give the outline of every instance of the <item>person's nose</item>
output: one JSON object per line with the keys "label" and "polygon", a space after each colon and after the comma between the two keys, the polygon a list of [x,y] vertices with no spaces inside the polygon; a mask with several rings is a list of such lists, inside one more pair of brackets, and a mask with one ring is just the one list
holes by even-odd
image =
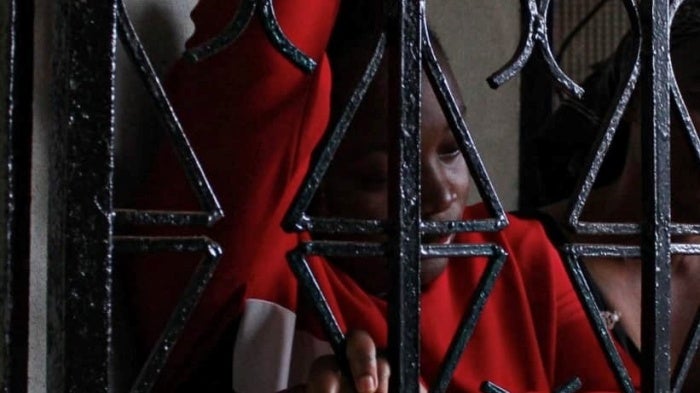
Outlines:
{"label": "person's nose", "polygon": [[456,191],[443,170],[438,163],[423,163],[421,171],[422,211],[423,218],[428,219],[439,220],[440,213],[445,212],[458,198]]}

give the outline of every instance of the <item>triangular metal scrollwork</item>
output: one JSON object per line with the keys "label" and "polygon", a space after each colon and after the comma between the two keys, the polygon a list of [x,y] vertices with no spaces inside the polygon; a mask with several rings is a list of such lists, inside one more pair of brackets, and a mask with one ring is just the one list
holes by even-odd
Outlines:
{"label": "triangular metal scrollwork", "polygon": [[700,345],[700,310],[698,310],[695,315],[690,332],[687,337],[682,350],[679,356],[679,361],[674,372],[672,380],[672,393],[681,393],[683,389],[685,380],[689,373],[692,365],[695,359],[695,356]]}
{"label": "triangular metal scrollwork", "polygon": [[318,231],[351,232],[360,231],[364,232],[381,230],[381,224],[376,220],[335,220],[331,223],[322,218],[311,217],[306,213],[319,186],[327,170],[351,123],[355,113],[360,105],[381,64],[386,47],[386,36],[383,32],[379,37],[373,54],[356,88],[353,92],[340,117],[331,130],[327,132],[320,144],[319,153],[315,159],[300,189],[283,221],[283,227],[288,231],[298,231],[311,230]]}
{"label": "triangular metal scrollwork", "polygon": [[569,205],[568,223],[577,233],[616,234],[630,234],[639,233],[639,225],[634,223],[615,223],[581,222],[580,218],[592,190],[601,167],[634,92],[639,78],[641,66],[641,44],[640,40],[641,32],[638,6],[632,0],[625,0],[624,3],[630,19],[632,35],[632,45],[636,50],[632,61],[621,80],[627,80],[623,85],[619,85],[612,101],[616,103],[614,107],[609,109],[603,120],[595,143],[596,149],[590,152],[583,167],[589,169],[580,179]]}
{"label": "triangular metal scrollwork", "polygon": [[469,306],[465,311],[461,322],[453,337],[447,353],[444,358],[437,377],[431,388],[430,393],[441,393],[446,392],[455,369],[469,341],[500,272],[507,258],[507,253],[498,245],[461,245],[449,247],[445,247],[446,256],[453,256],[462,251],[468,256],[488,256],[489,260],[486,268],[477,286],[472,293]]}
{"label": "triangular metal scrollwork", "polygon": [[204,253],[204,257],[197,265],[189,281],[168,320],[160,336],[151,350],[147,359],[141,368],[138,375],[132,385],[130,392],[135,393],[146,393],[151,391],[164,367],[176,343],[183,331],[202,294],[206,288],[218,264],[222,251],[218,244],[206,237],[201,236],[189,237],[137,237],[117,236],[114,240],[115,249],[125,253],[140,253],[176,250],[180,252]]}
{"label": "triangular metal scrollwork", "polygon": [[[289,231],[299,231],[343,233],[382,233],[387,230],[385,222],[378,220],[366,220],[313,217],[307,213],[313,198],[352,120],[381,64],[386,47],[385,34],[381,34],[366,68],[340,117],[321,142],[304,181],[283,222],[284,228]],[[442,222],[421,222],[420,233],[468,232],[473,231],[498,231],[508,224],[507,216],[495,192],[457,103],[428,38],[427,24],[424,17],[422,21],[423,37],[422,47],[423,61],[428,79],[469,168],[488,211],[494,217],[488,219]],[[489,261],[477,287],[472,293],[472,299],[457,330],[432,391],[441,392],[445,390],[476,325],[484,305],[507,258],[506,252],[494,244],[455,244],[445,246],[421,245],[421,257],[442,256],[463,257],[486,256]],[[306,260],[308,255],[339,256],[386,256],[386,244],[374,243],[355,243],[332,241],[313,241],[302,244],[288,256],[289,262],[301,286],[311,298],[335,353],[342,353],[345,338]]]}
{"label": "triangular metal scrollwork", "polygon": [[507,226],[508,221],[503,207],[490,180],[467,125],[459,109],[451,89],[430,42],[427,22],[423,20],[423,59],[428,79],[439,102],[454,136],[466,161],[471,174],[475,182],[480,195],[487,209],[494,218],[483,220],[478,220],[447,222],[422,222],[422,229],[429,233],[434,233],[454,231],[464,232],[469,231],[497,231]]}
{"label": "triangular metal scrollwork", "polygon": [[627,370],[607,328],[593,294],[582,269],[581,258],[585,256],[627,257],[639,257],[639,247],[579,245],[566,245],[563,251],[565,255],[565,266],[570,279],[583,306],[591,326],[619,385],[621,391],[628,393],[634,393],[635,391],[632,380]]}
{"label": "triangular metal scrollwork", "polygon": [[212,225],[223,217],[223,211],[191,146],[173,109],[149,59],[132,25],[122,1],[117,1],[118,32],[126,51],[137,68],[139,75],[156,105],[162,122],[167,132],[185,172],[186,177],[198,200],[204,212],[181,212],[141,211],[129,209],[117,209],[115,213],[118,222],[137,225]]}
{"label": "triangular metal scrollwork", "polygon": [[[672,378],[672,393],[680,393],[683,389],[684,383],[694,361],[700,344],[700,308],[696,313],[691,328],[685,341]],[[700,165],[700,140],[684,99],[673,69],[671,67],[670,78],[671,97],[681,120],[684,132],[696,158],[696,165]],[[671,222],[671,230],[674,235],[695,235],[700,234],[700,224],[683,224]],[[695,254],[699,252],[697,245],[672,244],[672,251],[679,253]],[[670,18],[673,19],[679,7],[683,4],[683,0],[674,0],[671,6]]]}
{"label": "triangular metal scrollwork", "polygon": [[[196,196],[203,211],[199,212],[159,211],[144,211],[129,209],[118,209],[114,211],[117,221],[133,225],[151,225],[155,224],[179,226],[192,225],[212,225],[224,215],[216,197],[171,105],[148,57],[138,38],[122,1],[117,1],[117,26],[120,38],[158,110],[159,115],[184,169],[186,177]],[[186,323],[213,275],[222,252],[218,244],[208,238],[201,236],[177,237],[153,237],[113,236],[114,251],[126,253],[142,253],[162,251],[170,251],[204,253],[204,257],[196,267],[176,306],[171,314],[161,335],[154,346],[131,388],[132,392],[149,392],[155,384],[175,344],[182,333]]]}
{"label": "triangular metal scrollwork", "polygon": [[585,167],[589,169],[581,179],[576,189],[575,196],[570,202],[568,224],[579,233],[610,233],[623,234],[638,233],[640,227],[636,224],[618,223],[593,223],[580,221],[583,210],[593,188],[596,178],[616,133],[618,126],[624,115],[625,111],[634,91],[639,76],[640,66],[640,52],[638,48],[626,84],[618,90],[613,101],[617,103],[613,109],[607,114],[603,122],[596,141],[597,149],[589,154]]}
{"label": "triangular metal scrollwork", "polygon": [[[673,70],[671,69],[670,79],[671,91],[671,98],[677,110],[683,126],[683,130],[694,154],[696,159],[696,165],[700,165],[700,139],[684,100]],[[700,224],[682,224],[671,222],[672,233],[676,235],[684,234],[689,235],[696,234],[700,234]]]}

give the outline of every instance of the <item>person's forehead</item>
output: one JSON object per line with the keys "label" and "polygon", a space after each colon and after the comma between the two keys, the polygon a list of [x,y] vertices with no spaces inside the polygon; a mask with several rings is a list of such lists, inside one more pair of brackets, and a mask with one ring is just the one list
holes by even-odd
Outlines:
{"label": "person's forehead", "polygon": [[[372,82],[350,125],[348,132],[339,153],[354,155],[386,149],[388,141],[388,131],[390,127],[389,113],[390,97],[390,72],[386,56],[376,73]],[[335,113],[341,113],[345,108],[369,60],[370,51],[362,47],[355,47],[342,55],[341,63],[336,62],[334,81]],[[421,80],[421,115],[423,120],[436,121],[442,121],[445,117],[438,99],[438,93],[434,91],[424,70]],[[460,111],[464,113],[465,109],[461,94],[446,59],[441,58],[442,67]]]}

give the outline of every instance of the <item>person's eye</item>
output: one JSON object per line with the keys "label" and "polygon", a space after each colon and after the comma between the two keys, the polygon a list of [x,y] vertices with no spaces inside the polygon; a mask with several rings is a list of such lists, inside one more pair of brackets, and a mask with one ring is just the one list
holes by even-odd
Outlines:
{"label": "person's eye", "polygon": [[452,161],[460,157],[461,157],[461,151],[458,146],[455,145],[443,150],[443,151],[439,153],[440,158],[445,161]]}

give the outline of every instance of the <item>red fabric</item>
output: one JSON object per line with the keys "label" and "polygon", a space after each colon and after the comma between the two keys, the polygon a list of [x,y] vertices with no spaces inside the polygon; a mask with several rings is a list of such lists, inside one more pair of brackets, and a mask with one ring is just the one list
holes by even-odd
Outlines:
{"label": "red fabric", "polygon": [[[320,63],[313,75],[303,74],[276,51],[268,42],[256,17],[241,38],[224,52],[195,65],[181,60],[173,69],[166,85],[175,108],[227,216],[206,233],[222,245],[224,252],[218,268],[164,372],[162,390],[169,391],[214,347],[226,328],[240,313],[244,298],[262,298],[299,312],[302,322],[311,320],[297,302],[297,286],[284,255],[299,243],[299,235],[284,233],[279,225],[308,167],[310,155],[327,126],[330,108],[331,71],[324,51],[338,7],[338,0],[276,0],[276,14],[286,35],[304,52]],[[454,392],[477,391],[482,381],[489,379],[512,392],[545,391],[575,375],[582,376],[586,390],[618,390],[557,256],[538,224],[511,218],[511,226],[497,234],[466,234],[458,236],[458,242],[495,242],[506,248],[510,256],[489,299],[450,389]],[[483,258],[451,261],[446,272],[422,294],[422,367],[424,380],[432,381],[487,261]],[[155,341],[198,259],[180,256],[159,257],[127,265],[129,289],[135,300],[138,332],[145,345]],[[385,304],[380,299],[364,294],[352,280],[319,257],[310,261],[342,327],[367,329],[382,346],[386,343]],[[170,151],[164,149],[157,159],[149,185],[138,204],[143,207],[174,208],[198,208]],[[200,0],[192,15],[196,30],[188,45],[196,45],[218,33],[230,21],[238,3],[230,0]],[[465,213],[473,217],[485,214],[482,208],[472,208]]]}

